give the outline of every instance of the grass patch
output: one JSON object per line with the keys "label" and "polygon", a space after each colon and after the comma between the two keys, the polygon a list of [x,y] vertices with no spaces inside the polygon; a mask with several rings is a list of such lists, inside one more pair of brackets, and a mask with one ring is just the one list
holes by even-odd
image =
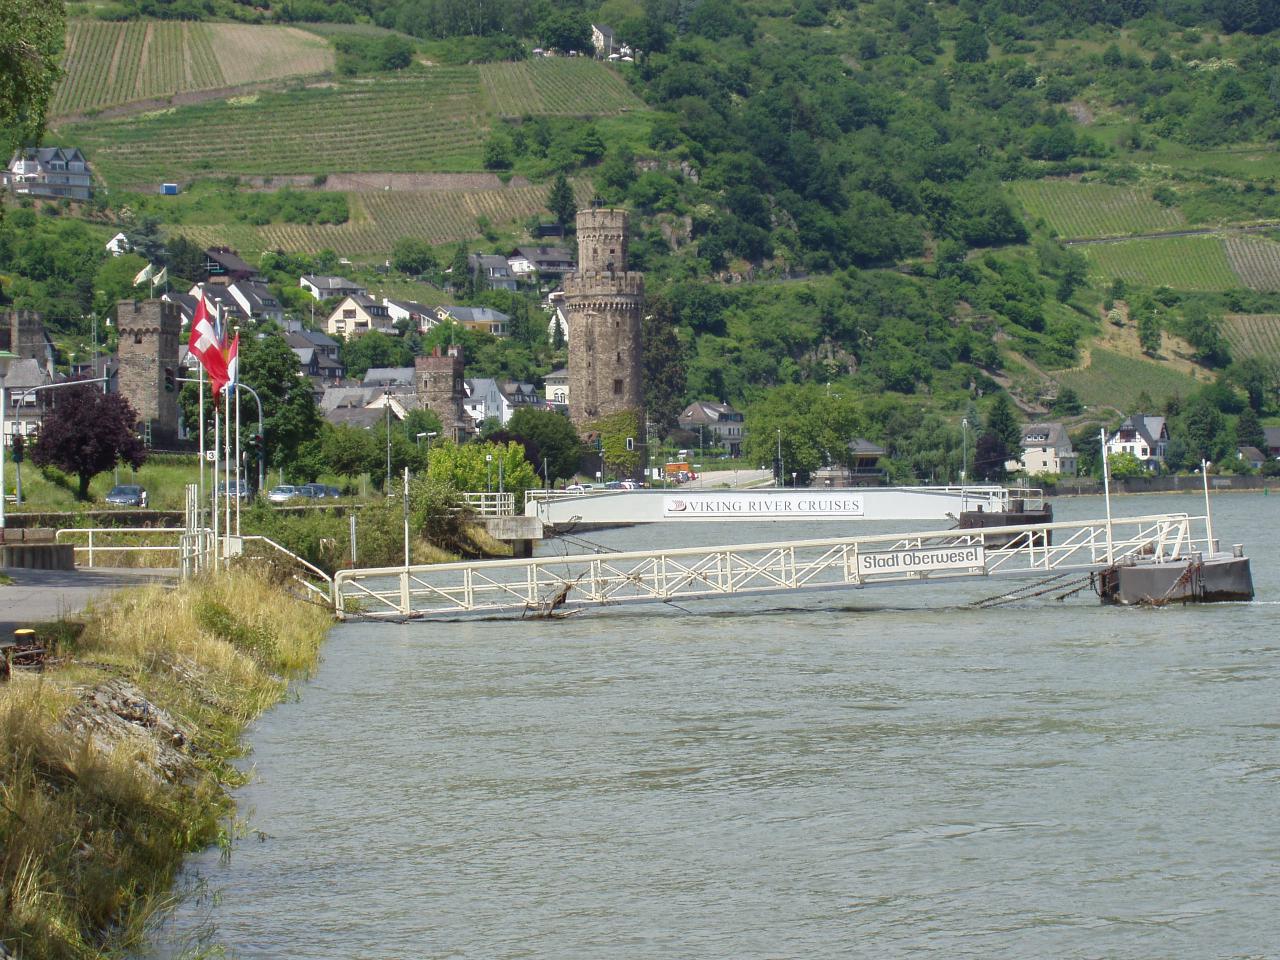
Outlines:
{"label": "grass patch", "polygon": [[1229,263],[1222,238],[1211,235],[1198,236],[1139,239],[1083,246],[1078,248],[1090,260],[1090,275],[1102,285],[1117,278],[1142,286],[1167,286],[1177,290],[1194,291],[1221,291],[1240,287],[1241,282]]}
{"label": "grass patch", "polygon": [[1154,362],[1125,356],[1111,351],[1096,348],[1091,351],[1091,365],[1081,370],[1068,371],[1055,375],[1062,385],[1071,387],[1085,404],[1091,407],[1114,408],[1122,412],[1130,412],[1141,393],[1145,392],[1158,403],[1170,395],[1186,396],[1199,385],[1194,378]]}
{"label": "grass patch", "polygon": [[12,954],[53,959],[116,956],[139,945],[148,921],[165,903],[183,855],[226,838],[233,805],[226,789],[244,779],[229,762],[241,752],[239,737],[245,725],[282,697],[289,676],[303,675],[313,667],[331,618],[325,609],[293,599],[252,571],[244,570],[171,588],[154,587],[119,592],[90,611],[82,631],[62,630],[62,663],[42,675],[18,675],[0,686],[0,941]]}

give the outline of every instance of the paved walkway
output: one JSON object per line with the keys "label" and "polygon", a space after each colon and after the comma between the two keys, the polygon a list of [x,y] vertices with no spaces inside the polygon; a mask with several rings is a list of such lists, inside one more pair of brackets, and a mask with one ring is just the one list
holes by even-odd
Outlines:
{"label": "paved walkway", "polygon": [[80,612],[94,599],[115,589],[159,581],[173,582],[177,571],[144,569],[54,571],[6,568],[1,571],[13,579],[13,585],[0,585],[0,637],[9,638],[15,629],[53,620]]}

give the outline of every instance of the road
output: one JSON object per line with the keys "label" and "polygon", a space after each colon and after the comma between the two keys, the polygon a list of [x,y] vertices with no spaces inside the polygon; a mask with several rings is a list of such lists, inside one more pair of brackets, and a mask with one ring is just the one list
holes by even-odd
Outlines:
{"label": "road", "polygon": [[698,479],[682,486],[686,489],[712,488],[725,486],[737,488],[772,486],[774,481],[772,470],[740,469],[732,470],[709,470],[699,472]]}
{"label": "road", "polygon": [[0,638],[10,639],[15,629],[57,619],[79,613],[95,599],[116,589],[159,581],[168,583],[175,578],[172,571],[122,569],[114,571],[59,571],[6,568],[1,571],[13,579],[13,585],[0,585]]}

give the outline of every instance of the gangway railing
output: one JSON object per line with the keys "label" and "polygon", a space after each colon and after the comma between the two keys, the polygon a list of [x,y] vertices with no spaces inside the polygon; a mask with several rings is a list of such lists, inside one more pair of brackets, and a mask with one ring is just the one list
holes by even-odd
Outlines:
{"label": "gangway railing", "polygon": [[408,618],[504,613],[548,614],[576,607],[648,602],[981,577],[1038,577],[1050,572],[1095,571],[1117,562],[1177,560],[1211,548],[1206,534],[1195,533],[1205,519],[1169,514],[1112,520],[1083,521],[812,540],[474,562],[339,571],[333,582],[333,604],[339,615],[357,611],[365,617]]}
{"label": "gangway railing", "polygon": [[515,515],[515,494],[507,492],[466,492],[462,494],[462,499],[473,513],[481,517],[507,517]]}

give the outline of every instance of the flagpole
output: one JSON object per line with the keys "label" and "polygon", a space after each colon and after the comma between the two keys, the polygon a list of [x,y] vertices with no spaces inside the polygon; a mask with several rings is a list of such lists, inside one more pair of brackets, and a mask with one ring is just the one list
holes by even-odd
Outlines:
{"label": "flagpole", "polygon": [[241,502],[242,464],[241,441],[240,406],[240,394],[236,384],[231,384],[234,391],[235,421],[235,453],[236,475],[236,497],[235,506],[236,520],[236,535],[241,536]]}
{"label": "flagpole", "polygon": [[225,528],[229,537],[232,532],[232,398],[223,385],[223,476],[227,484],[227,496],[223,500],[223,509],[227,514]]}
{"label": "flagpole", "polygon": [[216,395],[213,402],[214,423],[214,463],[211,482],[212,496],[212,525],[214,544],[214,571],[218,569],[218,559],[220,547],[219,530],[218,473],[220,457],[220,422]]}

